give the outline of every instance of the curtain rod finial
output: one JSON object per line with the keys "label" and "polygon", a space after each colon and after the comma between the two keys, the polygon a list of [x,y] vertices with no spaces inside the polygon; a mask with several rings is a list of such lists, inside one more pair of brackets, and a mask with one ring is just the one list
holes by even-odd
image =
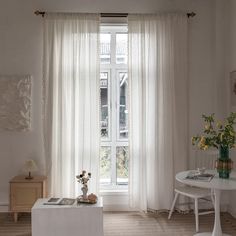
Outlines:
{"label": "curtain rod finial", "polygon": [[36,15],[41,15],[43,18],[45,14],[46,13],[38,10],[37,10],[33,13]]}
{"label": "curtain rod finial", "polygon": [[187,13],[188,19],[189,17],[193,17],[197,14],[194,12],[189,12],[191,13]]}

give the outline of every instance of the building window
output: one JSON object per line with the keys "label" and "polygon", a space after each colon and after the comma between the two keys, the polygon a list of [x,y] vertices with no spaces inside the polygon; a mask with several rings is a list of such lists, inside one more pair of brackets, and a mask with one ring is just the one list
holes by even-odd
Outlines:
{"label": "building window", "polygon": [[101,26],[100,44],[100,63],[101,67],[100,80],[101,114],[100,120],[101,136],[100,159],[100,185],[101,189],[127,189],[128,183],[129,162],[128,143],[128,110],[127,106],[128,92],[127,56],[127,26],[118,26],[115,25],[111,26]]}

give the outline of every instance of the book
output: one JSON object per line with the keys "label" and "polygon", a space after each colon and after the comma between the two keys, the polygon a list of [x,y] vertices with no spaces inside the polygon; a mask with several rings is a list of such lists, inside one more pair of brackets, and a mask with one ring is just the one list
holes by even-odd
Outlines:
{"label": "book", "polygon": [[214,176],[214,174],[206,173],[201,173],[201,174],[197,172],[189,172],[187,176],[186,175],[186,179],[195,180],[203,181],[207,181],[207,182],[211,181]]}
{"label": "book", "polygon": [[47,203],[54,204],[58,204],[58,203],[61,198],[50,198],[47,202]]}
{"label": "book", "polygon": [[75,201],[75,199],[67,198],[62,198],[60,202],[59,201],[59,205],[73,205]]}
{"label": "book", "polygon": [[54,197],[50,198],[46,203],[45,201],[44,205],[73,205],[75,201],[75,199],[69,198],[55,198]]}

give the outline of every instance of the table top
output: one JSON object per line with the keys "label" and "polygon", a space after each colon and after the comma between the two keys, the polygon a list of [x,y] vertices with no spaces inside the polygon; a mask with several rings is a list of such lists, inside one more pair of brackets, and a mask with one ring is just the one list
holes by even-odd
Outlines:
{"label": "table top", "polygon": [[186,171],[184,171],[177,174],[176,176],[176,180],[184,184],[196,187],[198,187],[210,189],[229,190],[236,190],[236,172],[234,171],[231,172],[230,177],[229,179],[223,179],[219,178],[217,171],[213,170],[208,170],[204,171],[207,173],[214,174],[216,175],[209,181],[194,180],[186,179],[186,177],[188,174],[190,170]]}
{"label": "table top", "polygon": [[20,175],[13,177],[10,181],[10,183],[36,183],[46,181],[47,177],[46,179],[46,176],[37,175],[33,175],[33,178],[31,179],[26,179],[24,178],[28,176],[26,175]]}
{"label": "table top", "polygon": [[49,198],[41,198],[36,201],[32,209],[49,209],[54,208],[54,209],[71,208],[80,208],[82,207],[103,208],[103,201],[101,197],[99,197],[97,203],[95,204],[77,204],[77,201],[75,201],[73,205],[57,205],[59,204],[51,205],[47,205],[43,204],[48,202]]}

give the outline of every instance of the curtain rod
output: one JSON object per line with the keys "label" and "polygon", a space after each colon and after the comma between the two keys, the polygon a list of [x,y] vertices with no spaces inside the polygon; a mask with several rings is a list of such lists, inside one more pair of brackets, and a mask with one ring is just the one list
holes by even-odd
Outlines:
{"label": "curtain rod", "polygon": [[[100,13],[101,17],[127,17],[128,15],[128,13],[101,13],[101,15]],[[43,18],[46,13],[45,11],[40,11],[38,10],[34,12],[36,15],[41,15]],[[188,18],[191,17],[193,17],[197,14],[194,12],[189,12],[191,13],[186,13],[186,14]]]}

